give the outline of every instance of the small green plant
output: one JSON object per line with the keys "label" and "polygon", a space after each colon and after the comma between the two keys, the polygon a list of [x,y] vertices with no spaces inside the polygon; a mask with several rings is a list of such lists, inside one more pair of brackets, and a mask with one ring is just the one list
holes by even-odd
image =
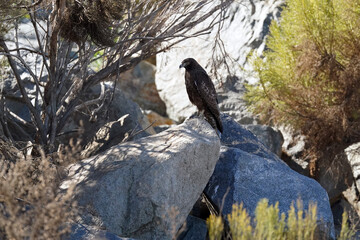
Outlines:
{"label": "small green plant", "polygon": [[304,211],[302,202],[298,199],[296,204],[297,208],[292,204],[288,212],[287,227],[286,236],[287,234],[287,239],[314,239],[314,234],[316,229],[317,223],[317,205],[312,203],[309,204],[308,210]]}
{"label": "small green plant", "polygon": [[[261,199],[258,204],[255,211],[255,217],[253,220],[243,207],[243,204],[234,204],[231,213],[227,215],[231,238],[229,235],[226,239],[237,240],[293,240],[310,240],[315,239],[315,233],[317,225],[317,205],[313,203],[310,203],[308,209],[304,210],[302,201],[297,199],[296,207],[294,203],[291,205],[286,218],[285,213],[279,213],[278,203],[270,206],[267,199]],[[211,215],[207,220],[207,225],[209,229],[209,239],[221,239],[223,228],[223,220],[218,216]],[[354,235],[354,231],[350,229],[347,223],[347,215],[345,212],[343,215],[342,227],[340,235],[338,239],[345,240],[351,239]]]}
{"label": "small green plant", "polygon": [[224,231],[224,226],[222,218],[219,216],[214,215],[210,215],[206,222],[208,228],[210,240],[220,240],[222,235],[223,229]]}
{"label": "small green plant", "polygon": [[227,215],[228,220],[232,238],[238,240],[247,240],[252,238],[252,232],[251,219],[245,209],[243,209],[243,204],[241,203],[240,205],[234,204],[231,213]]}
{"label": "small green plant", "polygon": [[254,230],[254,239],[283,239],[285,232],[285,215],[283,212],[279,220],[279,213],[278,202],[274,205],[269,205],[267,199],[262,199],[258,204],[255,213],[255,218],[254,223],[255,221],[256,226]]}
{"label": "small green plant", "polygon": [[342,215],[342,222],[340,236],[339,234],[338,240],[345,240],[352,239],[354,237],[355,233],[354,229],[352,229],[349,227],[348,220],[348,214],[344,211]]}

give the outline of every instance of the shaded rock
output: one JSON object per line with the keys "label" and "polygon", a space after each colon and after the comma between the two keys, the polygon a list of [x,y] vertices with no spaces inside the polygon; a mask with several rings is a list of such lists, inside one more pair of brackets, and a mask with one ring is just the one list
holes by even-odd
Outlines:
{"label": "shaded rock", "polygon": [[237,148],[249,153],[260,156],[260,157],[269,158],[275,161],[282,162],[276,155],[272,152],[261,142],[258,139],[253,133],[246,129],[240,126],[236,121],[226,114],[222,114],[221,117],[224,127],[224,131],[221,137],[221,144],[228,147]]}
{"label": "shaded rock", "polygon": [[213,171],[219,156],[220,141],[215,132],[206,121],[199,119],[191,119],[183,124],[169,129],[156,135],[117,145],[98,155],[71,166],[69,170],[69,179],[63,183],[62,188],[66,188],[71,184],[77,184],[75,190],[75,197],[82,211],[82,220],[83,224],[99,226],[119,235],[139,239],[168,239],[175,235],[185,220],[194,204],[201,194]]}
{"label": "shaded rock", "polygon": [[280,131],[273,128],[269,126],[263,125],[244,125],[245,128],[249,130],[256,135],[257,138],[262,142],[263,142],[266,147],[278,156],[281,157],[282,151],[282,145],[284,141],[284,139]]}
{"label": "shaded rock", "polygon": [[322,158],[318,159],[316,163],[317,165],[318,171],[316,179],[325,190],[327,191],[331,204],[335,202],[341,198],[343,191],[347,190],[352,184],[354,180],[354,178],[352,174],[352,170],[349,162],[344,152],[334,155],[327,158]]}
{"label": "shaded rock", "polygon": [[[209,74],[217,88],[220,110],[230,115],[237,121],[245,124],[255,124],[256,122],[248,111],[245,103],[243,97],[245,90],[243,83],[246,81],[254,81],[253,77],[249,76],[250,68],[247,57],[253,49],[257,54],[261,54],[265,46],[265,39],[268,33],[271,20],[279,17],[280,8],[283,2],[274,0],[266,1],[255,0],[257,1],[234,1],[226,11],[227,17],[222,25],[220,32],[222,43],[230,58],[226,58],[219,53],[219,49],[213,51],[216,35],[218,32],[218,28],[213,29],[210,34],[204,35],[198,38],[191,38],[178,44],[176,48],[172,48],[165,52],[157,54],[157,69],[155,81],[161,97],[165,103],[168,116],[176,121],[181,121],[195,112],[196,108],[191,105],[186,93],[184,81],[184,73],[178,67],[182,60],[189,57],[195,58],[199,63]],[[207,25],[215,19],[210,19],[194,27],[194,31]],[[212,61],[213,57],[219,59],[218,64],[212,65]],[[219,1],[213,1],[213,5]]]}
{"label": "shaded rock", "polygon": [[140,130],[137,132],[134,131],[135,127],[134,124],[128,114],[115,121],[110,122],[101,127],[95,135],[92,141],[88,143],[84,150],[83,150],[81,154],[83,158],[89,157],[99,153],[113,146],[126,141],[130,141],[144,137],[149,136],[147,132]]}
{"label": "shaded rock", "polygon": [[327,236],[334,238],[334,228],[333,219],[328,196],[325,190],[314,180],[299,174],[291,169],[273,153],[264,149],[263,145],[255,136],[227,117],[223,116],[224,133],[221,140],[222,144],[220,157],[213,174],[204,192],[211,200],[218,207],[222,206],[222,214],[225,215],[231,212],[233,203],[243,203],[250,215],[255,216],[254,212],[258,202],[263,198],[268,198],[270,205],[279,202],[280,212],[287,213],[292,203],[300,198],[304,203],[305,210],[310,202],[316,202],[317,204],[319,223],[323,232]]}
{"label": "shaded rock", "polygon": [[146,61],[142,61],[132,69],[125,72],[121,74],[119,80],[115,85],[122,90],[126,95],[130,99],[138,104],[142,109],[147,110],[152,110],[163,116],[166,116],[166,108],[165,104],[161,99],[158,93],[155,83],[155,78],[156,66]]}
{"label": "shaded rock", "polygon": [[[345,152],[343,152],[336,155],[328,154],[324,157],[317,159],[316,164],[316,169],[311,170],[316,172],[315,178],[328,193],[331,204],[336,202],[342,197],[342,193],[352,185],[353,179],[351,165]],[[307,159],[303,161],[305,148],[305,136],[295,132],[289,127],[282,126],[280,129],[283,134],[285,142],[284,141],[283,148],[284,153],[281,158],[294,170],[306,176],[310,176],[310,165]]]}
{"label": "shaded rock", "polygon": [[189,215],[186,220],[186,223],[183,227],[185,228],[180,230],[181,232],[177,240],[205,240],[207,235],[207,229],[206,222],[202,219]]}
{"label": "shaded rock", "polygon": [[136,239],[127,238],[123,238],[116,235],[112,233],[102,230],[98,229],[88,226],[78,224],[74,224],[71,229],[71,234],[65,239],[70,240],[91,240],[89,239],[98,240],[98,239],[105,240],[134,240]]}
{"label": "shaded rock", "polygon": [[338,201],[332,205],[332,210],[334,218],[334,221],[336,236],[339,236],[341,231],[342,219],[342,215],[345,211],[348,215],[348,221],[350,229],[354,229],[357,233],[357,234],[354,239],[359,239],[360,235],[360,221],[359,216],[353,206],[347,201],[343,198]]}
{"label": "shaded rock", "polygon": [[[106,99],[103,107],[92,118],[88,108],[90,107],[82,109],[74,114],[74,115],[67,123],[63,130],[65,133],[70,132],[58,140],[66,144],[71,138],[76,139],[82,139],[84,146],[92,142],[97,138],[96,135],[100,128],[106,128],[124,116],[129,115],[121,129],[117,128],[115,134],[117,131],[126,132],[137,132],[145,130],[145,133],[136,135],[133,139],[137,139],[150,134],[154,134],[155,132],[138,105],[126,97],[124,93],[119,89],[115,89],[112,101],[110,99],[110,95],[113,90],[111,85],[105,85],[106,89]],[[100,85],[96,85],[90,89],[88,94],[83,101],[86,102],[86,99],[96,99],[100,94]],[[118,140],[123,136],[119,133]],[[78,131],[78,129],[83,129],[82,131]]]}

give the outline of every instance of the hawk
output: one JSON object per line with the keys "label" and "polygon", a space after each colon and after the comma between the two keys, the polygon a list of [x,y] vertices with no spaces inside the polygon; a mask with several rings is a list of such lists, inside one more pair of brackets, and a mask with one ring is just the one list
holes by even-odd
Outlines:
{"label": "hawk", "polygon": [[213,128],[223,133],[223,128],[220,116],[220,112],[218,107],[218,103],[217,96],[214,85],[210,78],[206,72],[198,63],[195,59],[191,58],[184,59],[179,67],[180,68],[184,67],[186,71],[185,72],[185,83],[188,96],[192,104],[196,105],[200,113],[203,113],[205,118],[210,124]]}

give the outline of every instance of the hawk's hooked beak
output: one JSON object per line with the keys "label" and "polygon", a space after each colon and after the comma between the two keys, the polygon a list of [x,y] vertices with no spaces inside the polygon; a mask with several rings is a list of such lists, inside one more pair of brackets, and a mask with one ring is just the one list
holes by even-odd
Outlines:
{"label": "hawk's hooked beak", "polygon": [[183,67],[184,67],[183,63],[181,63],[179,67],[179,69]]}

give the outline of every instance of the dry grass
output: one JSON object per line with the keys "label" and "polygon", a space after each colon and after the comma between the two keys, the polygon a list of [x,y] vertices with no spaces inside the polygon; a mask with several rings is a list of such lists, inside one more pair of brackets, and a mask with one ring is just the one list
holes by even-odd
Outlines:
{"label": "dry grass", "polygon": [[59,239],[70,231],[69,221],[75,214],[75,203],[71,200],[72,191],[72,187],[64,193],[59,193],[59,186],[61,179],[59,169],[67,164],[67,157],[56,159],[47,157],[43,153],[42,156],[35,158],[25,157],[14,159],[10,163],[3,158],[0,163],[0,239]]}

